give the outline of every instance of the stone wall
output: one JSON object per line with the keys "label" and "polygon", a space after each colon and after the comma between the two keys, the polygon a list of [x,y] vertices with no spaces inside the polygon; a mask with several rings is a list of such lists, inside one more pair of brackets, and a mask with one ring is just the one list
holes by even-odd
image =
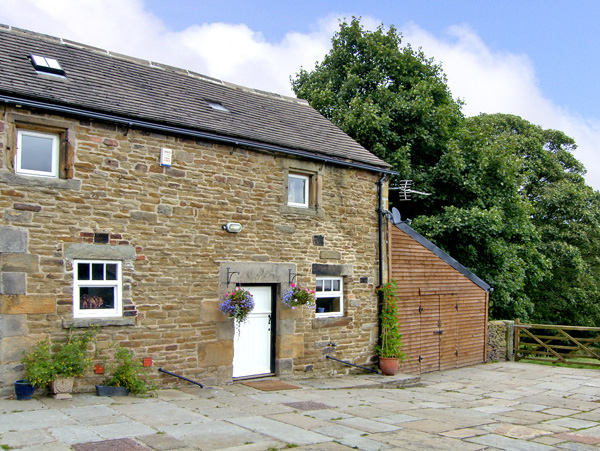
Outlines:
{"label": "stone wall", "polygon": [[[281,304],[280,295],[289,286],[287,270],[270,282],[278,288],[277,316],[276,367],[280,375],[293,377],[349,371],[324,359],[331,342],[336,342],[335,357],[363,364],[371,360],[377,336],[377,300],[374,290],[378,276],[377,173],[319,164],[320,202],[318,214],[306,214],[286,208],[284,175],[290,165],[288,157],[175,136],[168,136],[106,123],[53,116],[7,107],[0,119],[0,281],[0,382],[5,388],[21,374],[20,353],[41,338],[64,339],[68,327],[87,327],[91,321],[73,320],[73,258],[83,255],[119,255],[123,263],[124,317],[101,323],[97,346],[104,349],[112,339],[134,350],[139,357],[152,357],[155,365],[208,384],[231,381],[231,366],[233,326],[216,308],[228,287],[223,272],[230,265],[258,264],[273,268],[293,268],[299,283],[315,287],[315,263],[343,268],[346,309],[344,318],[316,319],[312,309],[290,310]],[[68,129],[72,178],[59,180],[20,176],[11,171],[16,121],[43,124],[47,121]],[[173,149],[172,167],[159,165],[161,147]],[[242,223],[243,231],[238,234],[227,233],[221,226],[230,221]],[[91,376],[80,382],[78,389],[87,391],[97,379]],[[157,373],[155,379],[164,386],[177,381]],[[241,284],[257,281],[241,279]]]}
{"label": "stone wall", "polygon": [[490,321],[488,324],[487,359],[488,362],[495,361],[499,361],[514,360],[514,321]]}

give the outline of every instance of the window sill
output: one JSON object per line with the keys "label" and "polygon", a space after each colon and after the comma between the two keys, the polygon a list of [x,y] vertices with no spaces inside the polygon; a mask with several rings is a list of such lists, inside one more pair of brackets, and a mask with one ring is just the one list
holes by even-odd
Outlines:
{"label": "window sill", "polygon": [[67,329],[70,328],[88,328],[94,326],[104,327],[109,326],[136,326],[136,321],[135,317],[120,317],[118,318],[79,318],[75,319],[63,320],[62,327]]}
{"label": "window sill", "polygon": [[343,316],[333,316],[329,317],[318,317],[312,320],[312,329],[318,329],[330,327],[341,327],[346,326],[352,323],[352,318]]}
{"label": "window sill", "polygon": [[6,171],[0,171],[0,182],[4,182],[15,185],[37,187],[64,189],[79,190],[81,189],[81,180],[71,179],[65,179],[45,177],[28,176]]}
{"label": "window sill", "polygon": [[318,217],[324,217],[324,212],[322,208],[315,209],[314,207],[304,208],[306,207],[296,207],[288,205],[283,205],[280,210],[282,214],[289,214],[309,216]]}

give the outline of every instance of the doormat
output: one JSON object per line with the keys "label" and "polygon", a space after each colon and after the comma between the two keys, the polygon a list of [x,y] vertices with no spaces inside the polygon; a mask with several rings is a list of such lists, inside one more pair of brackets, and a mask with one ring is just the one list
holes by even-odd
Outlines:
{"label": "doormat", "polygon": [[128,438],[117,439],[94,442],[81,443],[72,445],[72,449],[76,451],[150,451],[150,449],[139,444],[133,440]]}
{"label": "doormat", "polygon": [[295,409],[304,411],[317,410],[323,410],[332,409],[332,407],[323,403],[312,401],[303,401],[299,402],[282,403],[285,405]]}
{"label": "doormat", "polygon": [[243,384],[263,391],[275,391],[282,390],[301,389],[301,387],[280,381],[272,380],[262,380],[260,381],[253,381],[243,382]]}

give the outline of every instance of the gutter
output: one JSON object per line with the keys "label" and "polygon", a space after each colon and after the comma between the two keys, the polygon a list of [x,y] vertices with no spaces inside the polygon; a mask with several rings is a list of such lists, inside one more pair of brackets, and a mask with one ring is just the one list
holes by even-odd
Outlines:
{"label": "gutter", "polygon": [[133,126],[172,134],[176,134],[215,141],[236,146],[241,146],[255,150],[267,151],[296,156],[327,163],[391,175],[397,175],[396,171],[365,163],[331,157],[297,149],[292,149],[245,139],[238,139],[208,132],[204,132],[197,130],[124,117],[107,113],[97,112],[79,108],[32,100],[4,95],[0,95],[0,101],[10,104],[19,105],[47,110],[64,114],[72,115],[126,125],[128,128]]}

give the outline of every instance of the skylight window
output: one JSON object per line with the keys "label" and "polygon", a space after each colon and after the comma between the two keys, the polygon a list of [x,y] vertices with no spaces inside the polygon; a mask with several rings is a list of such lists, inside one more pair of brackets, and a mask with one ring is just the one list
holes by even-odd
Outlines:
{"label": "skylight window", "polygon": [[217,102],[207,101],[208,105],[213,109],[219,111],[225,112],[229,112],[229,110],[220,103]]}
{"label": "skylight window", "polygon": [[30,56],[34,68],[38,71],[53,74],[62,75],[66,74],[64,70],[56,59],[33,54],[31,54]]}

